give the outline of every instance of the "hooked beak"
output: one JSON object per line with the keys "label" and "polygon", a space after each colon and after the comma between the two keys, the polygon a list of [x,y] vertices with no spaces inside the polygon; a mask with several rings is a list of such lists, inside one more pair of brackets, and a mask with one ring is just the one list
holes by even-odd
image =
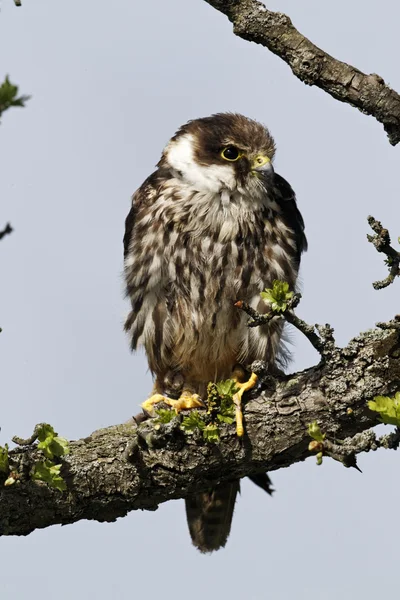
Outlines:
{"label": "hooked beak", "polygon": [[269,157],[264,155],[257,155],[252,162],[252,170],[254,174],[267,175],[273,173],[273,167],[271,161]]}

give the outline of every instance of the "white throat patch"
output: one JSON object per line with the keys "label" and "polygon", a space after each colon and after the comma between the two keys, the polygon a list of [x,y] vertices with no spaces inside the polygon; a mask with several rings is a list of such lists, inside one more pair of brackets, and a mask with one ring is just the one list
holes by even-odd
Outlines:
{"label": "white throat patch", "polygon": [[236,179],[234,169],[231,165],[218,165],[202,166],[194,159],[194,142],[192,134],[186,134],[181,136],[176,140],[170,142],[165,150],[165,155],[169,165],[180,175],[183,180],[196,190],[202,192],[210,192],[217,193],[224,189],[232,190],[236,190]]}

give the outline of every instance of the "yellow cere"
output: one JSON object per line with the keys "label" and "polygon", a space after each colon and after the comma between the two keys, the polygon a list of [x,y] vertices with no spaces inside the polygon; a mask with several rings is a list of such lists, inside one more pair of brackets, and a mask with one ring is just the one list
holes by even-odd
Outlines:
{"label": "yellow cere", "polygon": [[259,155],[254,158],[253,163],[252,165],[254,169],[259,168],[270,162],[270,158],[267,156],[263,155]]}

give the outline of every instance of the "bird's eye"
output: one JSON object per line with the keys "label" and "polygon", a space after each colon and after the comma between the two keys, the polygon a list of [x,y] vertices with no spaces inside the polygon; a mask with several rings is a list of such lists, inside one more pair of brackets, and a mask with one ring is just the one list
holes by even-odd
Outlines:
{"label": "bird's eye", "polygon": [[221,156],[226,160],[230,161],[234,161],[238,160],[241,156],[240,152],[239,151],[236,147],[232,146],[226,146],[221,152]]}

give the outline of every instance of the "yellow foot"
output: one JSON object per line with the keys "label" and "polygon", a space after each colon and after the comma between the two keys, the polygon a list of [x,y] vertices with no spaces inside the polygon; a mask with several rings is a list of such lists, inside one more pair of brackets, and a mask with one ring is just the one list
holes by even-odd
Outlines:
{"label": "yellow foot", "polygon": [[239,382],[234,372],[234,377],[236,384],[239,389],[233,396],[233,401],[236,407],[236,432],[239,437],[242,437],[244,434],[242,406],[242,397],[245,392],[255,387],[258,380],[258,376],[253,372],[247,382]]}
{"label": "yellow foot", "polygon": [[154,394],[144,402],[141,405],[144,410],[150,414],[152,414],[154,405],[162,402],[175,409],[177,414],[182,410],[186,409],[199,408],[204,408],[204,404],[201,399],[197,394],[192,394],[185,392],[177,400],[171,399],[160,394]]}

